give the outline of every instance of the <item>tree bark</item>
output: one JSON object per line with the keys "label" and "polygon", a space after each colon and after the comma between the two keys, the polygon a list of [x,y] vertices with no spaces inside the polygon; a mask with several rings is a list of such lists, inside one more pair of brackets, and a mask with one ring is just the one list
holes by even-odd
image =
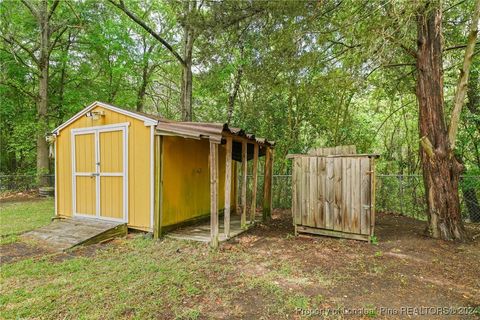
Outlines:
{"label": "tree bark", "polygon": [[142,78],[140,86],[138,90],[137,97],[136,110],[140,112],[144,112],[144,106],[146,90],[147,85],[148,81],[148,65],[144,65],[142,69]]}
{"label": "tree bark", "polygon": [[183,29],[184,33],[183,44],[183,59],[182,70],[181,93],[181,101],[182,121],[192,121],[192,92],[193,86],[192,63],[193,46],[195,39],[195,32],[188,20],[189,19],[188,15],[196,9],[196,1],[185,1],[184,8],[187,16],[184,22]]}
{"label": "tree bark", "polygon": [[43,176],[49,172],[49,159],[48,144],[45,135],[48,129],[48,121],[47,117],[48,105],[49,60],[49,50],[50,40],[49,23],[48,0],[42,0],[39,6],[38,13],[38,22],[40,30],[40,52],[38,69],[39,67],[39,91],[37,103],[37,135],[36,139],[37,153],[36,159],[37,165],[37,171],[39,186],[45,186],[48,184],[48,180]]}
{"label": "tree bark", "polygon": [[234,79],[234,83],[228,97],[227,114],[227,123],[230,124],[233,114],[235,101],[239,90],[243,74],[243,67],[240,65],[237,70],[237,73]]}
{"label": "tree bark", "polygon": [[417,77],[416,94],[419,106],[419,128],[421,140],[421,156],[427,203],[428,229],[429,233],[432,237],[447,240],[466,240],[466,234],[461,217],[458,191],[459,177],[462,167],[457,161],[449,144],[448,133],[444,118],[443,99],[442,48],[442,12],[439,4],[429,2],[417,15],[417,50],[416,55]]}

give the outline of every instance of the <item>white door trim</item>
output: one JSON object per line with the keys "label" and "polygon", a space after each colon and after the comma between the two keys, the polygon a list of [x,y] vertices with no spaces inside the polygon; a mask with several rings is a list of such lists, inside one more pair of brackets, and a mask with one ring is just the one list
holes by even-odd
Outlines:
{"label": "white door trim", "polygon": [[[128,128],[130,123],[122,123],[110,125],[72,129],[71,132],[71,146],[72,168],[72,199],[73,217],[79,217],[90,218],[122,222],[128,222]],[[100,170],[100,133],[107,132],[112,131],[122,131],[123,147],[123,170],[121,173],[117,172],[106,172],[102,173]],[[100,204],[101,194],[100,181],[102,176],[107,177],[123,177],[123,211],[121,219],[101,216],[101,211]],[[78,135],[82,135],[85,134],[94,134],[95,168],[95,172],[76,172],[76,165],[75,161],[76,157],[75,138]],[[95,202],[95,215],[91,215],[83,213],[77,212],[77,205],[76,200],[77,196],[76,191],[76,177],[80,176],[93,176],[95,179],[95,187],[96,191]]]}

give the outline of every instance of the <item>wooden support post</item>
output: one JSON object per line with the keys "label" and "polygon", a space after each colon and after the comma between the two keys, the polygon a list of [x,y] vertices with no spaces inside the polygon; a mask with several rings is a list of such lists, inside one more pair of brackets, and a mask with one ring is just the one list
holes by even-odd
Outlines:
{"label": "wooden support post", "polygon": [[375,211],[376,189],[376,185],[375,164],[375,158],[371,156],[370,161],[370,169],[371,175],[370,177],[371,181],[370,192],[371,190],[370,198],[371,196],[370,203],[370,234],[370,241],[374,235],[375,223],[375,217],[376,213]]}
{"label": "wooden support post", "polygon": [[246,200],[247,194],[247,143],[246,141],[242,141],[242,172],[241,199],[241,207],[242,211],[241,216],[241,227],[242,229],[246,228],[246,218],[247,204]]}
{"label": "wooden support post", "polygon": [[226,141],[226,148],[225,171],[225,197],[224,220],[224,232],[227,239],[230,237],[230,221],[231,199],[232,173],[232,138],[227,136]]}
{"label": "wooden support post", "polygon": [[161,226],[162,218],[162,178],[163,172],[162,168],[163,162],[163,153],[162,149],[163,141],[163,136],[154,136],[154,228],[153,232],[154,236],[154,239],[158,239],[162,234]]}
{"label": "wooden support post", "polygon": [[238,207],[240,207],[240,192],[238,192],[239,185],[238,187],[239,180],[238,177],[239,177],[238,170],[238,161],[234,161],[236,162],[233,162],[233,170],[234,174],[232,178],[233,178],[233,185],[235,198],[235,202],[232,212],[235,214],[239,213],[238,212]]}
{"label": "wooden support post", "polygon": [[257,175],[258,167],[258,161],[259,147],[257,143],[255,143],[254,146],[253,168],[252,176],[253,176],[252,192],[251,213],[250,219],[250,223],[254,223],[255,221],[256,209],[257,187],[257,183],[258,173]]}
{"label": "wooden support post", "polygon": [[273,174],[272,176],[273,158],[273,150],[268,145],[266,148],[265,162],[264,175],[264,186],[263,209],[263,220],[265,221],[271,218],[272,200],[272,182]]}
{"label": "wooden support post", "polygon": [[210,197],[211,219],[211,239],[210,246],[213,248],[217,248],[219,243],[218,235],[219,233],[219,229],[218,202],[218,144],[214,142],[210,141],[209,166],[210,164]]}

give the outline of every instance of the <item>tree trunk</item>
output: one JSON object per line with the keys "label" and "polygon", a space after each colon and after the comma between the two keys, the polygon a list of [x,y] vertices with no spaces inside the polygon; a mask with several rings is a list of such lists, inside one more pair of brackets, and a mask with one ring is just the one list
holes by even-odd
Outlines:
{"label": "tree trunk", "polygon": [[48,121],[47,117],[48,103],[49,51],[49,28],[48,5],[47,0],[43,0],[41,3],[38,11],[39,15],[38,19],[40,31],[40,45],[39,70],[39,91],[37,103],[37,135],[36,139],[37,153],[37,173],[39,180],[39,186],[46,186],[49,180],[42,176],[49,172],[49,157],[48,146],[45,135],[48,129]]}
{"label": "tree trunk", "polygon": [[193,85],[192,82],[192,78],[191,61],[186,60],[184,65],[182,67],[182,73],[181,94],[182,121],[192,121],[192,89]]}
{"label": "tree trunk", "polygon": [[185,12],[187,15],[187,17],[183,27],[184,31],[184,37],[182,73],[181,86],[181,98],[182,120],[185,121],[192,121],[192,90],[193,86],[192,67],[192,58],[193,46],[195,38],[194,30],[190,24],[188,20],[189,19],[188,15],[196,9],[196,1],[185,1]]}
{"label": "tree trunk", "polygon": [[146,90],[147,85],[148,81],[148,65],[144,65],[142,72],[142,81],[137,94],[137,99],[136,110],[140,112],[144,112],[144,106]]}
{"label": "tree trunk", "polygon": [[233,114],[235,101],[239,90],[243,74],[243,67],[240,65],[237,70],[237,73],[235,78],[234,79],[234,83],[228,97],[227,114],[227,123],[230,124]]}
{"label": "tree trunk", "polygon": [[421,156],[427,201],[428,230],[431,237],[447,240],[466,240],[466,234],[461,217],[458,192],[459,176],[462,167],[457,161],[449,145],[448,134],[444,118],[443,101],[442,46],[442,13],[439,4],[428,3],[417,17],[417,77],[416,94],[419,105],[419,128],[421,139]]}

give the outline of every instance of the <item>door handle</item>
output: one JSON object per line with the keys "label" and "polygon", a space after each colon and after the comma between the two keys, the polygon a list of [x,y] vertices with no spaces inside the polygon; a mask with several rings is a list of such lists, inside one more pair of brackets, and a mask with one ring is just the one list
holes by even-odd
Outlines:
{"label": "door handle", "polygon": [[91,177],[95,177],[101,175],[98,173],[93,173],[92,172]]}

